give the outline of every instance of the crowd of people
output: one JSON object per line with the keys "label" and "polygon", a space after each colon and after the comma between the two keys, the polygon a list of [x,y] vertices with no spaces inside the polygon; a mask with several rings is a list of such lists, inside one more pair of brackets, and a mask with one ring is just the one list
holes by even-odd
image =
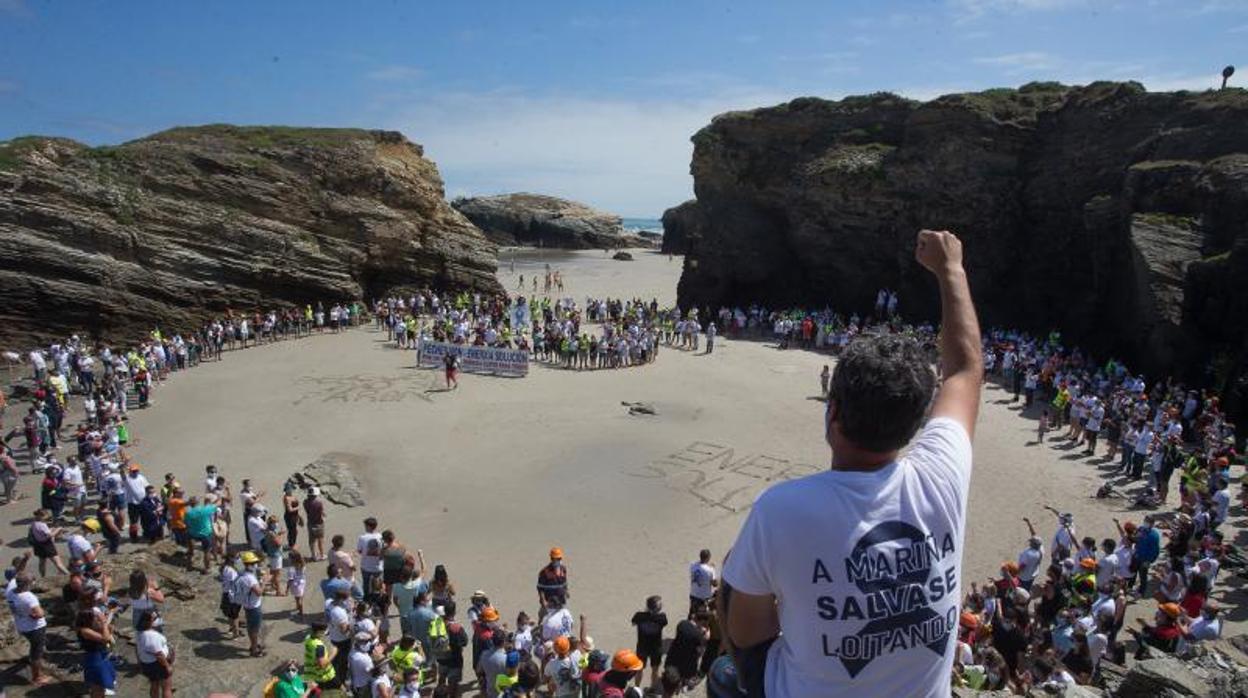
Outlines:
{"label": "crowd of people", "polygon": [[426,289],[403,297],[393,296],[375,301],[372,307],[377,326],[397,348],[419,351],[423,342],[448,342],[456,345],[521,350],[529,353],[532,360],[567,369],[588,370],[642,366],[655,360],[662,346],[697,352],[704,336],[706,353],[712,353],[718,329],[713,321],[702,325],[695,308],[683,314],[678,308],[660,308],[657,300],[588,298],[583,305],[571,298],[486,296],[466,292],[444,298]]}
{"label": "crowd of people", "polygon": [[[341,535],[332,535],[326,550],[325,501],[316,487],[301,491],[291,481],[273,503],[245,477],[236,486],[214,465],[207,465],[202,481],[186,487],[174,472],[153,479],[129,452],[136,441],[126,417],[128,410],[153,405],[152,393],[172,374],[221,357],[224,351],[343,327],[361,321],[358,304],[219,319],[194,332],[166,337],[160,332],[124,351],[102,344],[89,348],[76,337],[31,353],[30,405],[21,427],[6,436],[25,436],[23,454],[6,445],[0,458],[8,503],[15,502],[21,460],[40,476],[40,503],[26,532],[30,550],[12,560],[6,572],[6,598],[18,632],[27,640],[32,684],[52,681],[44,667],[48,614],[32,588],[37,577],[64,576],[59,598],[73,610],[72,627],[79,642],[83,679],[92,696],[114,695],[119,667],[132,666],[148,679],[152,697],[172,695],[176,661],[163,616],[166,590],[137,568],[119,585],[105,571],[105,559],[171,539],[184,565],[219,580],[221,622],[229,639],[245,639],[250,656],[265,656],[264,612],[279,603],[308,627],[301,659],[293,659],[265,690],[282,697],[313,695],[335,687],[353,696],[457,695],[470,685],[489,696],[528,696],[539,690],[558,696],[641,696],[639,685],[670,696],[699,682],[719,654],[713,595],[718,576],[706,550],[690,568],[691,606],[667,644],[662,638],[668,622],[661,598],[652,595],[631,619],[639,638],[636,647],[605,654],[588,635],[585,616],[572,616],[562,550],[555,548],[538,576],[536,614],[518,613],[513,627],[481,590],[461,600],[443,564],[429,570],[422,551],[405,549],[394,532],[367,518],[352,548]],[[601,360],[607,365],[652,359],[660,341],[692,346],[690,322],[642,301],[590,300],[583,311],[568,299],[532,304],[538,327],[574,334],[584,319],[603,324],[603,343],[642,343],[642,353]],[[428,328],[484,341],[490,318],[506,305],[463,294],[446,303],[423,293],[418,300],[389,299],[376,305],[377,323],[397,338],[394,319],[415,305],[417,318],[428,308]],[[310,564],[327,563],[318,601],[305,606]],[[133,655],[119,650],[115,629],[128,614],[134,635]]]}
{"label": "crowd of people", "polygon": [[[445,564],[428,565],[423,551],[404,546],[401,533],[369,516],[353,537],[326,534],[326,502],[316,487],[303,490],[290,481],[273,501],[243,478],[237,491],[214,465],[189,488],[172,472],[153,484],[127,451],[129,392],[144,406],[166,375],[216,357],[234,341],[246,346],[360,322],[357,304],[220,320],[188,335],[154,336],[129,350],[87,349],[75,338],[31,357],[35,383],[22,427],[28,464],[42,471],[41,500],[27,534],[31,551],[12,560],[5,595],[18,631],[29,641],[32,681],[49,681],[42,667],[47,616],[31,582],[52,570],[66,576],[62,598],[73,605],[85,682],[94,697],[115,691],[117,664],[135,662],[157,697],[172,694],[175,658],[165,637],[163,589],[137,569],[119,594],[100,564],[105,557],[171,537],[186,565],[219,579],[221,626],[256,658],[273,651],[262,642],[266,611],[282,610],[308,625],[299,657],[290,659],[265,690],[284,698],[338,689],[354,697],[458,696],[466,687],[494,697],[675,695],[703,684],[711,696],[806,695],[847,687],[866,670],[877,688],[901,694],[917,685],[938,696],[948,684],[1016,692],[1099,682],[1102,664],[1155,653],[1182,655],[1221,635],[1221,606],[1211,598],[1224,571],[1245,563],[1227,537],[1235,432],[1215,396],[1173,380],[1149,382],[1117,361],[1097,362],[1059,337],[996,330],[980,336],[961,269],[921,251],[948,298],[942,327],[905,325],[896,315],[896,293],[882,291],[873,316],[820,311],[725,308],[706,320],[636,299],[534,299],[421,293],[374,302],[375,323],[401,348],[417,348],[421,339],[531,350],[535,359],[580,369],[651,362],[661,345],[710,351],[720,326],[728,335],[772,332],[779,346],[833,351],[842,360],[820,374],[833,470],[775,486],[751,509],[721,577],[706,549],[689,565],[690,606],[671,629],[663,599],[651,595],[631,618],[637,643],[609,654],[595,646],[584,615],[573,614],[564,551],[553,547],[537,576],[535,613],[497,608],[483,589],[462,598]],[[1132,503],[1142,515],[1096,537],[1076,528],[1075,516],[1054,508],[1050,539],[1028,518],[1023,550],[984,582],[944,581],[961,555],[974,424],[983,380],[998,380],[1038,423],[1038,439],[1115,465],[1127,479],[1148,481]],[[831,542],[845,567],[810,561],[810,527],[856,533]],[[127,612],[135,634],[134,657],[118,657],[113,632]],[[9,503],[21,470],[7,445],[0,461]],[[910,641],[946,630],[948,646],[930,657]],[[72,437],[63,436],[71,395],[82,396],[83,418]],[[311,564],[324,563],[318,598],[305,606]],[[888,634],[868,652],[861,635],[866,632]],[[1132,604],[1149,610],[1134,626],[1126,620]],[[941,385],[928,366],[939,345]],[[72,439],[78,450],[61,464],[59,453]],[[1179,472],[1178,497],[1171,501],[1169,482]],[[947,237],[927,240],[951,255]]]}

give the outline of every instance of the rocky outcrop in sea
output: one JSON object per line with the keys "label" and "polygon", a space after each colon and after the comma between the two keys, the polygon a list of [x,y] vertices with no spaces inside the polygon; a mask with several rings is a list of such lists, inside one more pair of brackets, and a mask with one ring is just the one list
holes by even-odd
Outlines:
{"label": "rocky outcrop in sea", "polygon": [[496,291],[496,246],[444,200],[442,180],[419,146],[399,133],[375,130],[215,126],[175,129],[113,147],[94,148],[65,139],[30,137],[0,143],[0,296],[5,299],[5,322],[0,325],[0,344],[23,344],[73,331],[117,340],[145,333],[155,327],[181,331],[225,310],[246,311],[283,305],[370,299],[394,287],[429,285],[438,289]]}
{"label": "rocky outcrop in sea", "polygon": [[870,311],[878,288],[900,289],[901,311],[910,318],[938,318],[938,297],[931,278],[913,262],[913,241],[918,228],[951,228],[964,239],[972,288],[984,324],[1048,331],[1057,327],[1084,346],[1128,360],[1151,374],[1203,372],[1211,363],[1226,388],[1248,363],[1248,294],[1237,288],[1248,268],[1248,91],[1150,93],[1137,83],[1098,83],[1078,88],[1045,82],[917,102],[885,93],[833,101],[805,97],[774,107],[720,115],[695,135],[692,168],[697,198],[665,213],[665,244],[683,245],[688,253],[678,291],[682,307],[760,302],[773,305],[830,303],[843,310]]}
{"label": "rocky outcrop in sea", "polygon": [[594,209],[584,204],[556,197],[526,193],[514,193],[505,195],[457,198],[451,205],[469,219],[497,244],[509,246],[534,246],[568,249],[612,249],[624,247],[652,247],[652,239],[624,232],[621,216]]}

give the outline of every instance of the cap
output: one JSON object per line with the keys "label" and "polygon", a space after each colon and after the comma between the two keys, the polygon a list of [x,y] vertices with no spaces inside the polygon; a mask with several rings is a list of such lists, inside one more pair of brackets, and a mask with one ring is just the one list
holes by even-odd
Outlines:
{"label": "cap", "polygon": [[445,607],[441,605],[434,607],[434,611],[437,617],[445,617]]}
{"label": "cap", "polygon": [[643,663],[633,650],[625,649],[621,649],[615,653],[612,659],[611,666],[613,671],[629,672],[642,670],[645,667]]}
{"label": "cap", "polygon": [[520,653],[514,650],[506,653],[506,667],[510,668],[514,668],[518,666],[520,661]]}
{"label": "cap", "polygon": [[1084,558],[1080,560],[1079,565],[1082,569],[1089,570],[1096,570],[1096,562],[1091,558]]}
{"label": "cap", "polygon": [[140,465],[136,462],[131,462],[128,466],[128,472],[136,472],[141,469]]}
{"label": "cap", "polygon": [[550,551],[549,556],[552,561],[557,560],[563,560],[563,552],[561,548],[557,547],[552,547]]}
{"label": "cap", "polygon": [[252,551],[248,550],[241,553],[240,558],[244,564],[255,564],[260,562],[260,558]]}
{"label": "cap", "polygon": [[485,591],[478,589],[472,593],[472,598],[485,598],[487,595]]}
{"label": "cap", "polygon": [[373,636],[369,633],[364,631],[360,631],[355,634],[353,639],[357,643],[367,643],[373,641]]}
{"label": "cap", "polygon": [[99,520],[95,518],[85,518],[82,522],[82,527],[93,533],[97,533],[100,531],[101,527]]}
{"label": "cap", "polygon": [[499,613],[493,606],[488,606],[482,611],[481,618],[486,622],[495,622],[499,620]]}
{"label": "cap", "polygon": [[553,642],[553,647],[557,656],[564,657],[570,652],[570,640],[565,636],[557,636]]}
{"label": "cap", "polygon": [[969,630],[973,630],[977,628],[979,624],[979,621],[977,617],[973,612],[965,611],[960,614],[959,622],[962,627]]}
{"label": "cap", "polygon": [[1177,603],[1170,602],[1166,603],[1159,604],[1159,609],[1168,616],[1173,619],[1177,619],[1181,613],[1181,608]]}
{"label": "cap", "polygon": [[308,496],[320,496],[321,492],[319,487],[313,486],[308,491]]}

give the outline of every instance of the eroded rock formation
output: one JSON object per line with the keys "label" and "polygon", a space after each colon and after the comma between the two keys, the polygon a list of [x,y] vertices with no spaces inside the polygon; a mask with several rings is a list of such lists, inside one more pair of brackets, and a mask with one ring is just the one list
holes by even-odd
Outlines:
{"label": "eroded rock formation", "polygon": [[548,247],[568,249],[611,249],[623,247],[652,247],[651,241],[639,236],[625,233],[620,216],[594,209],[581,203],[550,196],[525,193],[514,193],[505,195],[458,198],[451,204],[476,225],[492,240],[498,244]]}
{"label": "eroded rock formation", "polygon": [[1042,82],[1017,89],[945,96],[923,104],[884,93],[832,102],[808,97],[770,108],[720,115],[693,137],[696,202],[683,204],[664,215],[665,239],[689,248],[678,296],[683,307],[744,303],[831,305],[844,310],[869,311],[879,287],[900,288],[901,312],[916,318],[938,317],[938,297],[930,278],[912,260],[914,232],[923,227],[955,229],[964,240],[972,286],[984,323],[1046,331],[1057,326],[1084,345],[1125,358],[1151,372],[1200,372],[1210,358],[1229,366],[1247,360],[1248,294],[1236,289],[1248,266],[1248,91],[1150,93],[1137,83],[1097,83],[1081,88]]}
{"label": "eroded rock formation", "polygon": [[176,129],[114,147],[92,148],[64,139],[24,138],[0,144],[0,298],[0,342],[9,346],[74,331],[102,337],[127,338],[156,328],[185,329],[227,308],[246,311],[280,304],[346,301],[372,297],[398,285],[495,291],[496,247],[445,201],[440,176],[420,147],[395,132],[338,129],[208,126]]}

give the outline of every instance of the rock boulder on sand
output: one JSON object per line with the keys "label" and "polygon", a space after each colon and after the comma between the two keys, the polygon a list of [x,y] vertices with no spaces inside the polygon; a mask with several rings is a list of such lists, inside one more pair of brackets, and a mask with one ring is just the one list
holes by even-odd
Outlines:
{"label": "rock boulder on sand", "polygon": [[451,205],[468,218],[492,240],[501,245],[519,245],[574,249],[610,249],[624,247],[650,247],[652,243],[644,237],[625,233],[620,216],[594,209],[584,204],[555,197],[528,193],[515,193],[506,195],[458,198]]}
{"label": "rock boulder on sand", "polygon": [[173,129],[114,147],[93,148],[65,139],[32,137],[0,142],[0,297],[4,297],[6,322],[0,325],[0,342],[18,346],[71,331],[120,340],[160,328],[182,332],[225,310],[247,311],[279,305],[371,299],[398,285],[497,291],[495,246],[445,202],[441,178],[420,147],[395,131],[217,126]]}
{"label": "rock boulder on sand", "polygon": [[971,283],[984,326],[1023,327],[1046,333],[1055,326],[1086,347],[1123,358],[1153,376],[1188,366],[1199,372],[1217,350],[1248,357],[1248,295],[1234,290],[1248,263],[1248,90],[1152,93],[1139,84],[1099,82],[1080,88],[1051,83],[950,95],[922,103],[885,93],[833,101],[807,97],[769,108],[720,115],[693,137],[695,199],[665,213],[665,249],[688,252],[678,294],[681,305],[716,309],[724,304],[831,304],[845,311],[869,312],[880,287],[900,290],[900,310],[906,317],[935,319],[940,313],[933,281],[913,260],[914,233],[923,227],[955,230],[964,241]]}

